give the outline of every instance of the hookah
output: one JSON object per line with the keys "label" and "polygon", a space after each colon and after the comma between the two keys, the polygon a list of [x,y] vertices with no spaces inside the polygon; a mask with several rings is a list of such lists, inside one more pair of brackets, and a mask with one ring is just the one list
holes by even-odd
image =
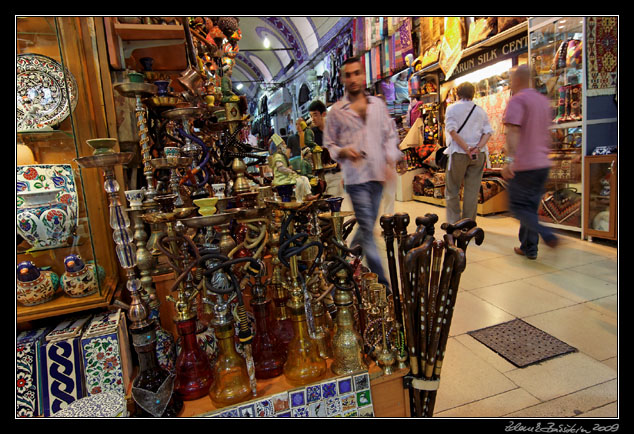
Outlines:
{"label": "hookah", "polygon": [[252,297],[250,303],[255,318],[256,328],[256,332],[253,343],[253,355],[255,367],[255,377],[258,379],[264,379],[273,378],[279,376],[283,373],[283,367],[286,360],[286,350],[275,334],[275,319],[272,314],[271,301],[266,295],[267,290],[266,285],[262,284],[261,279],[261,275],[264,270],[264,264],[262,263],[260,268],[261,272],[256,278],[255,282],[251,287]]}
{"label": "hookah", "polygon": [[[312,339],[314,335],[314,325],[312,313],[310,309],[310,296],[307,290],[303,276],[298,271],[297,255],[310,247],[317,246],[319,250],[317,258],[321,257],[323,246],[320,242],[316,241],[308,243],[304,242],[310,236],[306,233],[294,233],[293,221],[295,212],[309,207],[312,203],[291,201],[288,194],[284,193],[281,201],[269,199],[265,200],[276,209],[283,211],[285,216],[280,235],[280,244],[277,255],[281,263],[290,270],[290,281],[288,285],[289,297],[287,306],[293,326],[293,337],[288,345],[287,359],[284,365],[284,375],[289,383],[297,386],[311,383],[322,377],[326,370],[326,361],[320,357],[317,345]],[[320,260],[316,260],[307,271],[306,275],[310,276]]]}
{"label": "hookah", "polygon": [[[215,295],[215,303],[213,303],[214,316],[213,323],[218,344],[219,352],[214,368],[214,381],[209,391],[209,396],[216,405],[221,407],[241,402],[257,395],[257,388],[252,347],[253,336],[251,332],[242,293],[238,279],[232,269],[237,264],[249,262],[248,270],[255,270],[256,275],[260,275],[263,270],[263,264],[252,258],[248,257],[234,259],[215,253],[207,253],[198,258],[198,265],[202,271],[204,287]],[[236,313],[239,325],[238,337],[244,348],[245,357],[240,356],[236,350],[234,340],[234,323],[233,314],[230,307],[234,298],[237,299]],[[227,288],[215,286],[208,279],[221,269],[229,276],[232,285]],[[219,261],[208,269],[210,260]],[[229,295],[228,300],[224,299],[224,295]]]}
{"label": "hookah", "polygon": [[74,159],[81,168],[101,168],[104,173],[104,188],[108,196],[110,216],[110,223],[113,233],[118,261],[125,271],[127,280],[126,287],[130,293],[131,303],[126,308],[130,322],[129,329],[132,335],[133,344],[139,358],[140,372],[133,381],[132,396],[138,406],[137,410],[140,416],[173,417],[179,414],[183,406],[182,402],[174,393],[175,375],[162,368],[157,360],[155,323],[149,317],[149,310],[141,296],[142,284],[135,274],[136,260],[136,253],[128,217],[118,197],[119,186],[114,173],[114,166],[128,163],[132,157],[133,153],[116,153],[111,149],[100,149],[98,144],[116,139],[95,139],[88,142],[95,150],[92,156],[79,157]]}
{"label": "hookah", "polygon": [[384,375],[390,375],[394,372],[392,366],[395,362],[395,358],[392,352],[388,348],[386,328],[389,307],[387,298],[385,285],[377,283],[369,283],[369,289],[375,302],[374,304],[380,312],[381,332],[382,345],[381,350],[377,356],[377,362],[382,369]]}
{"label": "hookah", "polygon": [[[212,381],[211,365],[205,352],[201,349],[196,340],[197,322],[196,310],[193,305],[194,299],[199,293],[193,282],[193,270],[197,265],[199,254],[197,247],[181,230],[186,226],[177,220],[182,219],[190,215],[194,208],[175,208],[176,194],[165,195],[156,196],[155,200],[159,203],[159,212],[143,215],[144,219],[149,222],[164,223],[166,227],[166,233],[159,241],[158,246],[162,253],[166,256],[171,267],[176,271],[177,277],[169,292],[177,291],[177,299],[170,295],[166,298],[175,304],[177,329],[182,341],[182,347],[175,364],[175,392],[184,400],[192,400],[197,399],[207,394]],[[189,256],[194,256],[193,260],[188,260]],[[181,247],[179,256],[179,242]]]}
{"label": "hookah", "polygon": [[[157,207],[154,198],[157,194],[154,184],[153,172],[154,166],[152,162],[147,123],[147,111],[143,103],[158,93],[158,86],[148,83],[126,82],[121,82],[113,84],[113,88],[122,96],[135,99],[135,115],[137,122],[139,141],[141,149],[143,168],[143,173],[146,180],[147,190],[143,204],[144,209],[148,212],[157,212]],[[156,243],[158,239],[162,234],[157,225],[152,225],[150,237],[147,243],[147,247],[154,256],[158,256],[159,252]]]}
{"label": "hookah", "polygon": [[[148,209],[145,204],[140,204],[134,200],[130,200],[130,208],[125,210],[130,213],[133,222],[134,232],[133,236],[136,243],[136,263],[140,273],[140,281],[145,295],[144,300],[147,304],[149,309],[149,318],[154,320],[156,328],[157,342],[157,356],[160,366],[171,372],[173,370],[176,357],[175,350],[175,343],[173,335],[161,326],[160,317],[160,301],[157,295],[151,275],[156,266],[156,259],[146,247],[147,235],[141,213],[145,213]],[[147,190],[143,189],[138,191],[144,196]],[[127,197],[129,192],[125,192]]]}
{"label": "hookah", "polygon": [[265,199],[265,202],[271,214],[268,224],[267,231],[269,235],[267,248],[271,256],[272,271],[271,276],[266,283],[267,290],[271,293],[273,305],[274,315],[276,320],[272,332],[280,343],[285,355],[287,351],[288,345],[293,336],[293,326],[286,304],[288,300],[288,292],[284,283],[284,269],[281,262],[278,257],[282,220],[285,213],[281,210],[275,209],[272,204]]}
{"label": "hookah", "polygon": [[327,259],[332,259],[331,265],[328,269],[327,280],[335,286],[335,293],[334,298],[337,309],[334,334],[332,339],[333,355],[333,361],[331,369],[336,375],[342,375],[368,369],[367,365],[363,359],[363,340],[354,326],[354,301],[352,293],[355,292],[359,302],[362,301],[355,281],[353,277],[354,270],[343,257],[344,253],[351,253],[355,256],[361,256],[361,247],[357,246],[353,249],[348,249],[345,245],[342,237],[344,217],[352,215],[352,212],[341,212],[342,197],[333,197],[325,200],[330,207],[330,214],[324,213],[319,216],[331,220],[334,232],[334,238],[330,241],[336,246],[337,254]]}

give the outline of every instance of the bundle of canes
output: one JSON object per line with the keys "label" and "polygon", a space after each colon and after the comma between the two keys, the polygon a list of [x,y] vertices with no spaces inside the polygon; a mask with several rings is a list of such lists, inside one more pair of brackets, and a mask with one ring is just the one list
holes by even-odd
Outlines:
{"label": "bundle of canes", "polygon": [[[484,239],[484,233],[482,229],[477,227],[475,221],[468,219],[463,219],[453,224],[444,223],[441,227],[446,233],[442,239],[434,242],[431,274],[429,288],[429,293],[426,306],[421,305],[419,310],[421,314],[421,324],[423,324],[423,312],[426,312],[427,331],[421,334],[421,348],[423,336],[426,336],[423,379],[428,382],[434,382],[433,387],[424,387],[422,411],[415,414],[420,417],[432,417],[437,394],[437,389],[443,362],[461,276],[466,267],[466,248],[472,239],[480,246]],[[444,262],[440,270],[440,256],[443,246],[445,250]],[[421,352],[421,362],[423,357]]]}

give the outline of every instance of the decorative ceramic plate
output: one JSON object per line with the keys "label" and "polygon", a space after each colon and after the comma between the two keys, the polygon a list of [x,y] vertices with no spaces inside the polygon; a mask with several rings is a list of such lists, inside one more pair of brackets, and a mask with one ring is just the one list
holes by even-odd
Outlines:
{"label": "decorative ceramic plate", "polygon": [[16,80],[17,96],[17,113],[16,118],[18,131],[47,129],[58,125],[65,120],[77,104],[78,90],[76,81],[70,71],[55,60],[47,56],[36,54],[19,54],[17,58]]}

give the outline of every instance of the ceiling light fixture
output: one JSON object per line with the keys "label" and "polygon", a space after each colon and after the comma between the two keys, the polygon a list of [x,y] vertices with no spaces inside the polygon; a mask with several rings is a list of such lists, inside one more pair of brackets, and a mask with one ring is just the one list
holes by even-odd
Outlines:
{"label": "ceiling light fixture", "polygon": [[270,41],[266,36],[263,41],[263,44],[265,48],[270,48],[270,44],[271,45]]}
{"label": "ceiling light fixture", "polygon": [[243,88],[243,84],[241,83],[239,83],[236,87],[237,90],[239,90]]}

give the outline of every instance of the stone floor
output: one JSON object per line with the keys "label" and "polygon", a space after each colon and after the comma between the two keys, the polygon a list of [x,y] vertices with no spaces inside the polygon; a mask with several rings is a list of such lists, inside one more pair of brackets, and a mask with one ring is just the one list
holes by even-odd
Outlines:
{"label": "stone floor", "polygon": [[[485,217],[478,216],[477,223],[485,232],[485,239],[481,247],[471,243],[467,252],[467,266],[462,276],[447,348],[434,416],[451,418],[466,417],[618,417],[618,411],[618,338],[617,243],[601,241],[582,241],[578,232],[558,231],[562,242],[555,250],[541,244],[537,260],[529,260],[514,254],[513,247],[517,245],[518,222],[507,213]],[[578,351],[523,368],[518,368],[467,334],[471,331],[512,320],[517,317],[578,349]],[[439,224],[445,221],[445,208],[413,201],[397,202],[394,211],[409,213],[411,222],[408,233],[415,231],[414,218],[431,211],[440,217],[435,230],[442,233]],[[377,223],[375,234],[381,256],[386,258],[380,227]],[[383,261],[387,273],[387,259]]]}

